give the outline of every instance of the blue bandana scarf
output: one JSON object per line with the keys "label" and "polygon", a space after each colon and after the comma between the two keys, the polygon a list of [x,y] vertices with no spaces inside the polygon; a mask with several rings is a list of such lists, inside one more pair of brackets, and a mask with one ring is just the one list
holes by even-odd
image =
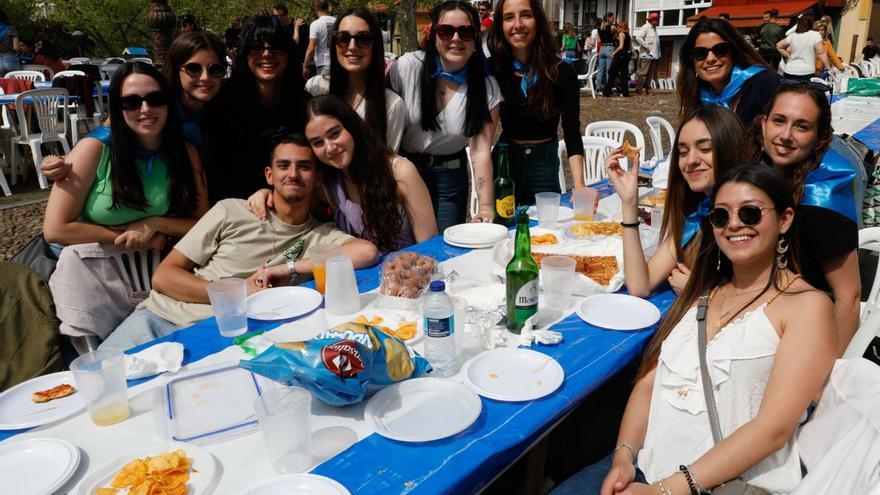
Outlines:
{"label": "blue bandana scarf", "polygon": [[716,93],[712,90],[701,86],[700,91],[700,99],[703,105],[708,106],[720,106],[724,108],[730,109],[730,104],[737,96],[746,82],[752,77],[766,69],[764,67],[756,66],[751,66],[745,69],[734,66],[729,83],[725,87],[720,94]]}
{"label": "blue bandana scarf", "polygon": [[191,119],[188,119],[184,108],[180,101],[176,99],[175,104],[182,123],[182,130],[185,141],[190,144],[196,147],[202,146],[203,138],[200,126],[200,123],[204,113],[203,111],[196,112]]}
{"label": "blue bandana scarf", "polygon": [[806,175],[803,195],[799,204],[821,207],[840,213],[858,224],[860,209],[856,203],[856,190],[858,186],[858,175],[851,162],[833,149],[828,149],[824,155],[818,167]]}
{"label": "blue bandana scarf", "polygon": [[461,85],[466,85],[468,81],[468,68],[467,66],[456,72],[451,72],[443,71],[441,65],[439,58],[435,59],[435,69],[434,78],[439,77]]}
{"label": "blue bandana scarf", "polygon": [[699,203],[696,210],[685,218],[684,223],[681,246],[683,248],[693,239],[697,232],[701,229],[702,219],[708,215],[709,209],[709,199],[708,197]]}
{"label": "blue bandana scarf", "polygon": [[514,71],[521,74],[521,89],[524,97],[527,97],[529,89],[537,83],[537,74],[533,72],[530,73],[530,67],[526,64],[523,63],[514,57],[513,64]]}
{"label": "blue bandana scarf", "polygon": [[103,144],[109,146],[110,142],[110,126],[101,126],[96,128],[84,137],[93,138],[99,140]]}

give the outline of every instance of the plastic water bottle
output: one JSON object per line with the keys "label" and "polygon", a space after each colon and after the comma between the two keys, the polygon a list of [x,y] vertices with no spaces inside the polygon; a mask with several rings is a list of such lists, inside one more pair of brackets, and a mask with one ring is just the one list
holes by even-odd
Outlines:
{"label": "plastic water bottle", "polygon": [[425,355],[433,369],[432,375],[442,377],[452,376],[456,370],[454,307],[452,300],[445,292],[445,283],[441,281],[431,281],[430,290],[426,296],[423,308],[423,318],[425,334]]}

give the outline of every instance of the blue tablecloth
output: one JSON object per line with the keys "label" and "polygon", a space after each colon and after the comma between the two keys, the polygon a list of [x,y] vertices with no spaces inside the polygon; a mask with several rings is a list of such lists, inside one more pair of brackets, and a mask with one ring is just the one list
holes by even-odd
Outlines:
{"label": "blue tablecloth", "polygon": [[[34,81],[34,88],[39,89],[52,88],[53,81]],[[100,81],[102,91],[105,95],[109,91],[110,81]],[[97,87],[93,91],[93,96],[97,96]]]}
{"label": "blue tablecloth", "polygon": [[[0,105],[4,105],[15,104],[17,96],[21,93],[10,93],[12,94],[0,95]],[[67,96],[68,101],[78,101],[80,97],[76,96]],[[24,100],[25,103],[33,103],[33,101],[30,97],[26,97]]]}

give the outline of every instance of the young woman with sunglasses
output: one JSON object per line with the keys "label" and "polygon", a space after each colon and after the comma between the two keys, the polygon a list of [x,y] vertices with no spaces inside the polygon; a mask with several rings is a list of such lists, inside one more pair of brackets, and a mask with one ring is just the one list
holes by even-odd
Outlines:
{"label": "young woman with sunglasses", "polygon": [[561,192],[559,183],[558,130],[561,123],[575,189],[584,187],[584,151],[582,139],[583,129],[580,124],[580,91],[576,72],[572,65],[561,62],[557,55],[547,19],[539,2],[532,0],[500,0],[495,7],[495,22],[492,27],[492,61],[504,99],[501,108],[502,134],[499,141],[508,143],[510,174],[515,186],[517,204],[533,204],[536,192]]}
{"label": "young woman with sunglasses", "polygon": [[[836,340],[830,299],[796,274],[791,250],[779,249],[789,243],[794,206],[782,178],[772,169],[755,164],[733,168],[720,177],[711,197],[712,209],[702,237],[693,274],[648,345],[619,430],[617,445],[612,454],[561,484],[552,494],[649,494],[654,495],[700,493],[736,478],[769,493],[792,493],[803,477],[794,434],[810,403],[821,390],[834,364]],[[701,373],[700,352],[704,352],[714,397],[721,439],[714,442]],[[701,342],[698,318],[700,302],[706,300],[705,341]]]}
{"label": "young woman with sunglasses", "polygon": [[778,75],[768,67],[757,51],[746,42],[735,28],[725,21],[701,17],[689,32],[680,50],[680,69],[677,84],[677,90],[679,98],[679,116],[683,117],[701,106],[715,105],[733,110],[745,126],[750,126],[754,118],[758,116],[778,85]]}
{"label": "young woman with sunglasses", "polygon": [[812,14],[805,13],[798,20],[795,32],[777,43],[777,49],[785,61],[784,72],[784,78],[789,79],[808,81],[816,74],[816,64],[817,60],[821,61],[825,67],[832,67],[825,50],[822,35],[812,29],[814,18]]}
{"label": "young woman with sunglasses", "polygon": [[745,162],[749,157],[743,128],[738,118],[730,111],[721,107],[710,106],[699,108],[684,119],[676,134],[676,148],[671,155],[667,197],[660,229],[660,246],[650,260],[645,260],[638,229],[638,169],[632,166],[628,172],[621,169],[619,161],[624,155],[618,148],[606,158],[605,168],[621,201],[624,230],[624,267],[627,290],[632,295],[645,298],[658,286],[666,280],[677,294],[682,291],[695,264],[700,240],[701,227],[708,212],[709,195],[715,183],[715,179],[736,164]]}
{"label": "young woman with sunglasses", "polygon": [[335,47],[330,52],[330,74],[314,76],[307,81],[305,89],[314,96],[332,94],[346,101],[384,141],[387,146],[396,152],[402,140],[405,120],[403,99],[384,85],[385,62],[381,28],[373,15],[364,8],[352,8],[337,17],[332,29],[332,41]]}
{"label": "young woman with sunglasses", "polygon": [[487,74],[485,57],[478,45],[480,22],[475,8],[468,2],[449,0],[434,8],[431,14],[432,27],[425,50],[403,54],[392,67],[389,75],[391,86],[406,102],[406,125],[400,153],[414,163],[428,188],[440,231],[465,221],[468,201],[468,167],[465,147],[469,145],[480,211],[471,221],[493,221],[492,165],[490,151],[497,123],[501,94],[495,79]]}
{"label": "young woman with sunglasses", "polygon": [[837,328],[840,355],[844,351],[859,323],[861,288],[857,253],[859,220],[865,185],[859,174],[860,162],[848,156],[847,146],[832,135],[830,106],[823,91],[814,88],[807,83],[781,85],[769,104],[761,120],[752,129],[756,158],[780,170],[784,175],[796,206],[795,232],[800,246],[801,275],[815,288],[831,293],[834,304],[834,317]]}
{"label": "young woman with sunglasses", "polygon": [[240,38],[241,45],[231,78],[223,84],[220,92],[207,108],[203,124],[206,145],[202,147],[212,203],[230,197],[245,198],[265,185],[263,170],[268,162],[273,138],[281,132],[301,133],[305,125],[305,103],[309,96],[304,92],[300,66],[295,62],[293,41],[285,27],[276,16],[260,15],[251,18],[243,29]]}

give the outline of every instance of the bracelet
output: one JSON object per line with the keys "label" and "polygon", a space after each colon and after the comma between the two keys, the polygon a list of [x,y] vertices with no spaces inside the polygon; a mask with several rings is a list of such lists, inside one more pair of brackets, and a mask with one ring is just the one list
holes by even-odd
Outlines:
{"label": "bracelet", "polygon": [[694,481],[695,486],[699,495],[701,495],[708,492],[704,488],[704,486],[700,481],[697,476],[695,472],[690,472],[690,468],[688,466],[688,471],[689,471]]}
{"label": "bracelet", "polygon": [[632,463],[635,467],[637,457],[635,452],[633,448],[626,443],[622,442],[617,446],[612,453],[612,458],[621,448],[625,448],[629,450],[631,454]]}
{"label": "bracelet", "polygon": [[666,487],[665,486],[662,481],[663,480],[658,480],[655,485],[660,488],[661,494],[662,495],[673,495],[671,490]]}
{"label": "bracelet", "polygon": [[679,470],[685,477],[689,487],[691,495],[700,495],[703,491],[701,486],[696,480],[695,476],[691,473],[688,466],[684,465],[680,465]]}
{"label": "bracelet", "polygon": [[295,271],[296,264],[296,260],[290,260],[286,263],[288,271],[289,279],[288,285],[289,284],[290,285],[293,281],[297,274],[296,269]]}
{"label": "bracelet", "polygon": [[640,223],[641,222],[637,221],[632,223],[620,222],[620,225],[625,228],[638,228],[640,225]]}

